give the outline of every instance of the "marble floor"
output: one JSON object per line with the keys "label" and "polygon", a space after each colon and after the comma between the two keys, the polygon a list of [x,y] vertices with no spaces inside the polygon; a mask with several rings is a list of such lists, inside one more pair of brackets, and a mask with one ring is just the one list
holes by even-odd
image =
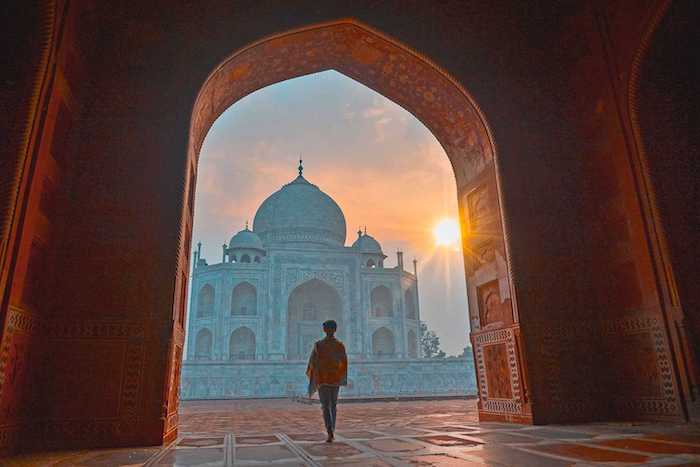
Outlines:
{"label": "marble floor", "polygon": [[183,402],[180,435],[176,441],[166,446],[125,449],[61,452],[27,455],[0,460],[1,466],[188,466],[209,467],[270,465],[275,466],[512,466],[627,466],[631,465],[700,466],[700,427],[696,425],[629,423],[543,426],[539,427],[477,422],[475,400],[451,400],[347,403],[339,406],[338,431],[335,444],[325,444],[319,406],[286,400],[220,401]]}

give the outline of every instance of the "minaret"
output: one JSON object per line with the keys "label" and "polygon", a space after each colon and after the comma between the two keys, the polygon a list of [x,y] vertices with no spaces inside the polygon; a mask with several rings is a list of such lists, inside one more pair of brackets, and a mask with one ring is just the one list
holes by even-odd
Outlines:
{"label": "minaret", "polygon": [[194,263],[193,268],[199,267],[198,266],[198,264],[201,257],[201,248],[202,244],[203,243],[199,242],[197,244],[197,248],[194,253]]}
{"label": "minaret", "polygon": [[400,271],[404,271],[403,252],[397,250],[397,261],[398,267]]}
{"label": "minaret", "polygon": [[226,261],[226,257],[227,245],[224,243],[222,246],[222,263],[225,263]]}

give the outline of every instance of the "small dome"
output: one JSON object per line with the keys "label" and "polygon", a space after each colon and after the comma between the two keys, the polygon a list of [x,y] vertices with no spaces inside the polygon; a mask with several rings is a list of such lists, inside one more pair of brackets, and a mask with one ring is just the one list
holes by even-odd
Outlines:
{"label": "small dome", "polygon": [[375,254],[383,255],[381,247],[378,241],[371,236],[365,233],[363,235],[360,231],[360,234],[357,239],[352,246],[353,248],[358,250],[362,253]]}
{"label": "small dome", "polygon": [[229,249],[249,249],[264,250],[263,244],[259,236],[250,230],[246,226],[246,229],[240,231],[234,235],[231,239],[229,243]]}

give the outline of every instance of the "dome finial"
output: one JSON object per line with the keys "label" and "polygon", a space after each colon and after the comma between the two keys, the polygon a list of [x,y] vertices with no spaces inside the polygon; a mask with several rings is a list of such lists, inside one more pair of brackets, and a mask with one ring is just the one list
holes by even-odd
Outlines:
{"label": "dome finial", "polygon": [[303,176],[303,161],[301,157],[301,153],[300,152],[299,167],[298,165],[299,176]]}
{"label": "dome finial", "polygon": [[358,232],[357,230],[358,238],[362,236],[362,231],[361,227],[358,227]]}
{"label": "dome finial", "polygon": [[246,220],[245,225],[245,230],[249,230],[249,222],[250,221]]}

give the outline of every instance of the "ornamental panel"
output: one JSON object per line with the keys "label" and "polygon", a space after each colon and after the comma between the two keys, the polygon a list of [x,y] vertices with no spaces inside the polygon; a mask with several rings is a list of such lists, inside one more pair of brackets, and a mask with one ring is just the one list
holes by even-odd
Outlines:
{"label": "ornamental panel", "polygon": [[502,329],[473,333],[472,337],[476,359],[480,405],[483,411],[501,414],[523,415],[522,385],[515,338],[514,327]]}

